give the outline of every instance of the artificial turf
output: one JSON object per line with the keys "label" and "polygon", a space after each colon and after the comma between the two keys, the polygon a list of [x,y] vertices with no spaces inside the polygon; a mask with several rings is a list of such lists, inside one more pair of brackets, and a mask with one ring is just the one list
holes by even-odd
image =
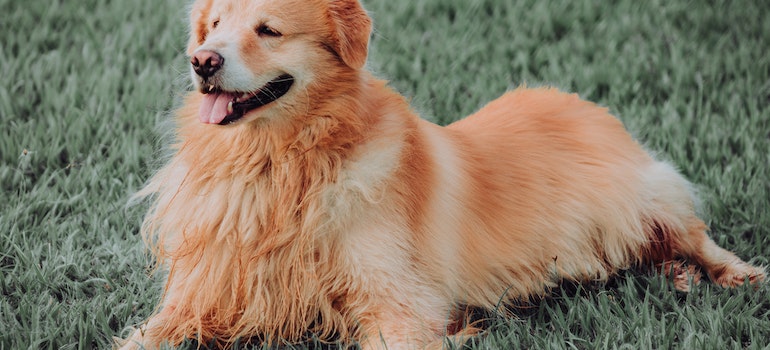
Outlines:
{"label": "artificial turf", "polygon": [[[140,322],[154,307],[162,290],[147,270],[148,261],[138,235],[143,206],[127,207],[126,202],[159,164],[165,121],[187,85],[185,50],[187,0],[80,1],[0,0],[0,220],[0,349],[75,349],[110,348],[112,336],[125,336],[124,327]],[[759,1],[599,1],[397,0],[367,0],[375,25],[368,67],[407,96],[425,118],[444,124],[465,116],[513,86],[554,85],[609,107],[643,143],[676,166],[697,185],[701,200],[701,212],[718,244],[757,264],[767,264],[770,253],[770,35],[770,3]],[[520,307],[516,317],[491,320],[488,331],[469,345],[475,348],[761,349],[770,343],[770,290],[767,285],[726,290],[705,281],[687,294],[676,292],[665,278],[631,271],[604,285],[570,286],[555,291],[550,298]]]}

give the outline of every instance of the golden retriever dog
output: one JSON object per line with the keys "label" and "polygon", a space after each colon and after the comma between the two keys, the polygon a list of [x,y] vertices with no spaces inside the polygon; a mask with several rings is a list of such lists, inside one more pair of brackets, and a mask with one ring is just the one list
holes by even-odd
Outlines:
{"label": "golden retriever dog", "polygon": [[191,32],[187,50],[194,87],[177,113],[176,141],[170,158],[138,195],[153,198],[141,232],[166,279],[162,299],[153,315],[121,343],[125,349],[179,344],[189,338],[223,347],[241,338],[272,344],[303,342],[311,333],[321,339],[360,344],[363,349],[407,349],[440,348],[453,336],[461,341],[474,334],[474,327],[462,328],[462,306],[494,310],[502,303],[542,295],[561,281],[603,281],[620,270],[640,265],[670,272],[681,290],[703,269],[713,283],[727,287],[763,281],[765,272],[719,247],[706,235],[707,227],[695,214],[691,186],[672,166],[651,156],[606,109],[554,88],[518,88],[503,95],[469,117],[443,128],[418,118],[404,98],[365,69],[372,20],[356,0],[196,0],[191,8]]}

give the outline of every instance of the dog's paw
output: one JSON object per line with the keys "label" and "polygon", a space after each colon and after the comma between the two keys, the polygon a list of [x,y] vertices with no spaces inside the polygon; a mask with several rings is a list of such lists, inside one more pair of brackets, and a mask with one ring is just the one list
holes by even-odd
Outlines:
{"label": "dog's paw", "polygon": [[699,284],[702,276],[700,270],[694,265],[690,265],[682,261],[668,261],[660,264],[658,267],[661,272],[662,273],[670,277],[674,285],[674,288],[683,292],[690,292],[691,286]]}
{"label": "dog's paw", "polygon": [[757,285],[765,281],[767,277],[765,267],[757,267],[749,264],[742,261],[738,261],[724,267],[717,276],[712,276],[714,283],[726,288],[732,288],[740,286],[747,282],[752,285]]}

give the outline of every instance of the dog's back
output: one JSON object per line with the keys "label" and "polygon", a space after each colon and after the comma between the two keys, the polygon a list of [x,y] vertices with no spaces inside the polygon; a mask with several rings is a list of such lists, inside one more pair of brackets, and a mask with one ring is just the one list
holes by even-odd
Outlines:
{"label": "dog's back", "polygon": [[[762,270],[742,269],[722,278],[722,266],[738,258],[714,245],[704,233],[706,227],[696,215],[691,185],[669,164],[654,159],[629,134],[618,119],[608,113],[607,109],[552,88],[520,89],[507,93],[467,118],[448,126],[445,130],[453,141],[464,179],[458,184],[462,192],[463,219],[457,220],[463,247],[459,250],[461,275],[464,281],[458,295],[467,303],[491,307],[499,303],[500,295],[489,291],[508,291],[507,297],[519,298],[542,293],[560,279],[583,281],[604,279],[621,269],[641,264],[653,265],[683,259],[699,263],[719,284],[732,285],[745,276],[762,276]],[[687,289],[686,277],[676,287]]]}
{"label": "dog's back", "polygon": [[[598,106],[554,89],[527,89],[521,88],[506,94],[467,118],[452,124],[442,131],[452,150],[457,174],[449,175],[453,170],[444,170],[442,177],[455,176],[454,186],[442,190],[456,192],[457,204],[464,209],[455,211],[454,227],[442,231],[453,231],[461,245],[458,251],[458,277],[459,294],[468,304],[494,306],[499,302],[501,292],[508,291],[510,297],[524,297],[534,294],[541,294],[559,278],[582,280],[606,277],[618,268],[629,266],[639,248],[647,241],[642,223],[649,201],[639,198],[644,191],[644,173],[654,162],[627,133],[619,121]],[[434,224],[441,227],[443,221]]]}

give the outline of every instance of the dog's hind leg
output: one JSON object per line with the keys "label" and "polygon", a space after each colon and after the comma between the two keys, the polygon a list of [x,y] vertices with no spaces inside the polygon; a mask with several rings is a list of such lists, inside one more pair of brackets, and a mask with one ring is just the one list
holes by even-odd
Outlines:
{"label": "dog's hind leg", "polygon": [[765,280],[766,273],[764,268],[751,265],[743,261],[731,252],[720,247],[706,234],[707,228],[703,222],[693,216],[683,232],[678,232],[667,226],[657,222],[652,225],[650,242],[643,254],[645,260],[654,264],[656,270],[671,277],[676,288],[683,291],[688,291],[690,282],[697,284],[700,279],[700,272],[692,265],[687,263],[694,263],[702,269],[714,283],[724,287],[735,287],[741,285],[747,280],[752,284]]}
{"label": "dog's hind leg", "polygon": [[688,226],[687,241],[681,243],[683,254],[689,259],[703,268],[713,282],[724,287],[735,287],[741,285],[746,281],[752,284],[764,281],[766,277],[766,272],[764,268],[751,265],[743,261],[731,252],[720,247],[706,235],[706,225],[698,220],[698,223]]}
{"label": "dog's hind leg", "polygon": [[695,279],[697,271],[685,265],[682,260],[695,264],[702,268],[713,282],[724,287],[736,287],[748,280],[751,284],[763,281],[767,275],[763,267],[755,267],[743,261],[731,252],[720,247],[706,234],[708,227],[695,213],[691,185],[669,165],[662,162],[655,162],[646,173],[649,204],[645,222],[648,241],[642,252],[642,260],[653,264],[667,274],[673,273],[675,285],[680,289],[686,290],[687,284],[682,284],[690,278]]}

